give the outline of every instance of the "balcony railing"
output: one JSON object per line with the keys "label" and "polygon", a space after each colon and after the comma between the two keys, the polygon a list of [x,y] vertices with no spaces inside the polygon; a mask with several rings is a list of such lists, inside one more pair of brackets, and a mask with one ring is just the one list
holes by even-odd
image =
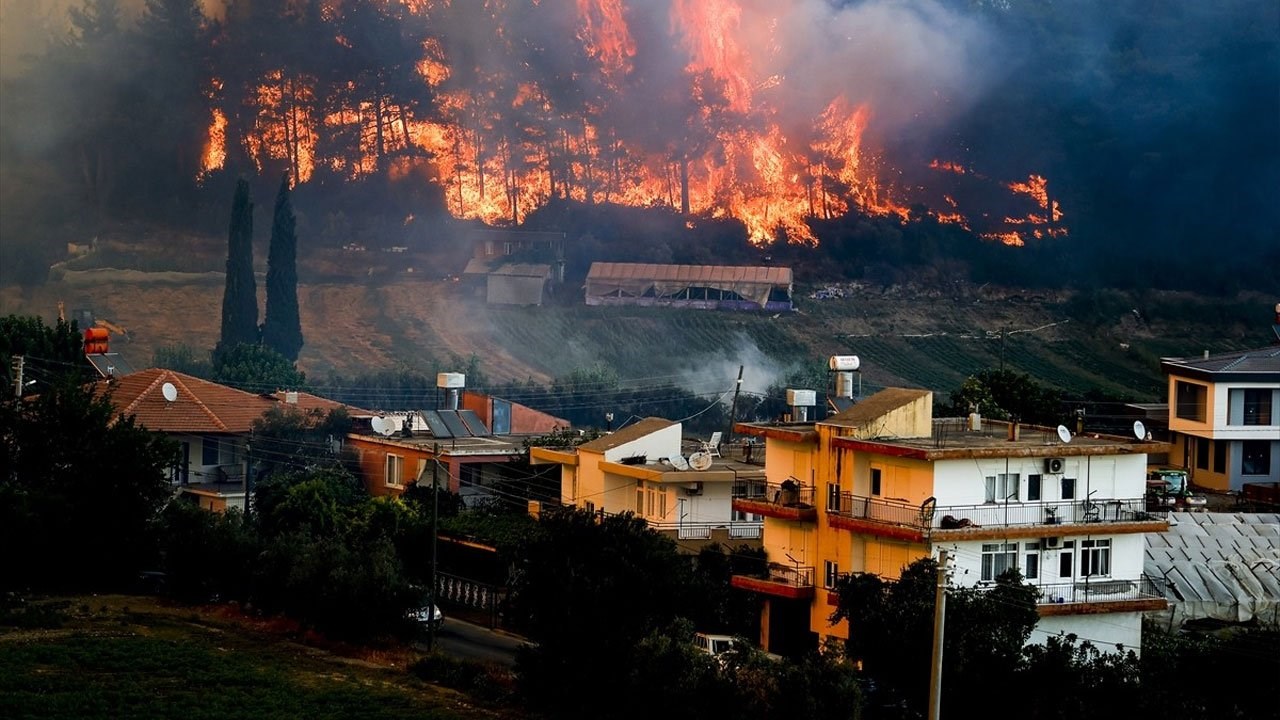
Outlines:
{"label": "balcony railing", "polygon": [[828,497],[827,512],[836,515],[922,529],[940,529],[944,530],[986,526],[1020,526],[1151,521],[1161,519],[1161,515],[1148,512],[1144,498],[1034,502],[987,503],[979,505],[939,506],[930,513],[916,505],[843,492]]}
{"label": "balcony railing", "polygon": [[733,587],[790,599],[804,599],[813,598],[815,591],[814,584],[815,568],[811,566],[799,566],[769,563],[761,573],[736,574],[730,579]]}
{"label": "balcony railing", "polygon": [[767,569],[767,575],[764,579],[772,583],[798,588],[812,588],[816,568],[812,566],[798,566],[770,563]]}
{"label": "balcony railing", "polygon": [[734,484],[732,491],[732,498],[737,499],[769,503],[787,507],[812,508],[814,502],[815,488],[801,485],[793,480],[779,484],[775,483],[744,481],[739,481]]}
{"label": "balcony railing", "polygon": [[[1044,605],[1092,604],[1114,602],[1125,602],[1164,599],[1163,582],[1145,575],[1135,579],[1113,579],[1100,577],[1069,583],[1060,583],[1036,585],[1039,595],[1036,603]],[[978,589],[990,589],[994,585],[979,585]]]}
{"label": "balcony railing", "polygon": [[738,521],[732,522],[693,522],[652,524],[653,529],[664,532],[676,532],[677,539],[686,540],[710,539],[715,531],[725,531],[730,539],[759,539],[762,534],[762,522]]}

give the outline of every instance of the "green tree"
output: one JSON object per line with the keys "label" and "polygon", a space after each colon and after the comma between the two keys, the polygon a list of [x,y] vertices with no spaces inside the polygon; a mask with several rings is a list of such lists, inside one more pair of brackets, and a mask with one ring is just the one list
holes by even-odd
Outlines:
{"label": "green tree", "polygon": [[13,395],[12,357],[20,355],[24,356],[26,365],[25,374],[27,378],[48,380],[70,373],[81,380],[87,378],[91,368],[85,358],[81,337],[74,322],[68,323],[60,320],[55,326],[46,326],[41,318],[34,316],[9,315],[0,318],[0,369],[5,382],[4,387],[0,389],[5,395]]}
{"label": "green tree", "polygon": [[259,393],[285,389],[300,389],[306,385],[306,376],[288,360],[269,348],[255,344],[240,344],[225,349],[220,353],[214,353],[213,380],[245,391]]}
{"label": "green tree", "polygon": [[66,378],[24,402],[6,394],[0,402],[0,542],[7,549],[0,581],[10,589],[27,586],[71,590],[118,588],[155,555],[147,526],[169,494],[168,471],[178,455],[172,442],[137,425],[131,417],[120,417],[108,397],[74,378]]}
{"label": "green tree", "polygon": [[214,597],[244,601],[250,599],[252,570],[261,548],[256,531],[240,511],[233,509],[223,513],[213,513],[189,502],[170,502],[156,519],[156,536],[166,580],[165,587],[168,593],[184,601],[205,602]]}
{"label": "green tree", "polygon": [[327,412],[316,409],[303,412],[295,406],[285,405],[272,408],[252,424],[252,446],[256,458],[255,467],[259,478],[283,470],[298,470],[310,468],[342,467],[345,462],[335,445],[350,431],[351,420],[345,411],[340,409]]}
{"label": "green tree", "polygon": [[297,296],[296,247],[295,218],[290,199],[290,187],[289,174],[284,174],[275,203],[268,258],[268,270],[266,280],[267,293],[262,338],[264,344],[289,360],[295,361],[303,344]]}
{"label": "green tree", "polygon": [[1063,421],[1061,392],[1040,385],[1030,375],[1009,370],[983,370],[966,379],[960,388],[951,393],[950,404],[942,407],[942,411],[957,415],[967,415],[975,405],[984,417],[1006,420],[1016,417],[1024,422],[1053,426]]}
{"label": "green tree", "polygon": [[253,266],[252,236],[253,232],[253,206],[247,180],[240,178],[237,183],[230,220],[220,340],[214,352],[215,372],[223,354],[241,345],[257,345],[259,341],[257,298]]}

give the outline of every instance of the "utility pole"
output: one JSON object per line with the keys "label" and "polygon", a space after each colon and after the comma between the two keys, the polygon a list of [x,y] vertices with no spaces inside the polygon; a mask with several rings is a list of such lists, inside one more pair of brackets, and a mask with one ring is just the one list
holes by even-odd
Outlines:
{"label": "utility pole", "polygon": [[733,435],[734,425],[736,421],[736,412],[739,394],[742,386],[744,366],[740,365],[733,397],[729,427],[727,435],[728,441],[732,441]]}
{"label": "utility pole", "polygon": [[[430,598],[431,606],[428,610],[429,614],[433,614],[438,606],[437,590],[438,584],[437,570],[438,548],[438,506],[439,502],[438,489],[438,477],[440,445],[437,441],[433,446],[432,469],[432,487],[433,491],[432,516],[431,563],[431,585]],[[435,617],[429,617],[428,622],[428,649],[434,651],[436,631]]]}
{"label": "utility pole", "polygon": [[928,711],[928,720],[940,720],[940,705],[945,614],[945,604],[949,555],[947,549],[941,549],[938,561],[935,606],[934,631]]}
{"label": "utility pole", "polygon": [[24,369],[25,357],[22,355],[17,355],[12,358],[14,381],[14,396],[21,399],[24,382]]}

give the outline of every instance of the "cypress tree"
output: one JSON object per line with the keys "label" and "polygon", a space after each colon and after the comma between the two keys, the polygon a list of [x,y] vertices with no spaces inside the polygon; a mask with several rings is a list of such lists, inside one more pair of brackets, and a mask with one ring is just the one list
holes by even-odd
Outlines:
{"label": "cypress tree", "polygon": [[291,361],[295,361],[303,344],[297,296],[296,248],[295,218],[290,201],[289,175],[285,172],[275,203],[269,250],[266,283],[267,294],[262,337],[264,344]]}
{"label": "cypress tree", "polygon": [[221,354],[240,344],[257,344],[259,339],[256,286],[252,263],[252,217],[253,205],[250,200],[248,182],[242,178],[238,180],[231,213],[220,341],[215,351],[215,366]]}

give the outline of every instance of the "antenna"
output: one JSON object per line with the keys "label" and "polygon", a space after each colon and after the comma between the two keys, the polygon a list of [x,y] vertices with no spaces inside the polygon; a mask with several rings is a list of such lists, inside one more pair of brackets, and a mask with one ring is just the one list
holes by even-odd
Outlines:
{"label": "antenna", "polygon": [[176,386],[170,382],[165,382],[162,386],[162,393],[165,400],[170,403],[176,401],[178,394]]}
{"label": "antenna", "polygon": [[1060,440],[1064,443],[1068,443],[1071,441],[1072,437],[1071,433],[1065,425],[1059,425],[1057,428],[1057,433]]}
{"label": "antenna", "polygon": [[712,457],[709,453],[703,452],[694,452],[688,459],[688,465],[693,469],[699,471],[704,471],[712,467],[713,461]]}
{"label": "antenna", "polygon": [[1138,440],[1145,440],[1147,435],[1145,427],[1141,420],[1139,420],[1134,422],[1133,429],[1134,434]]}

